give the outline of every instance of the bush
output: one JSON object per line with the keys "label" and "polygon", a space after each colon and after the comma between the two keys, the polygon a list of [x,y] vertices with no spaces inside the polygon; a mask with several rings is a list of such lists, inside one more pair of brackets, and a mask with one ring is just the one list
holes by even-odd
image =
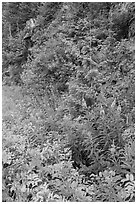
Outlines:
{"label": "bush", "polygon": [[[92,202],[133,202],[135,198],[135,114],[135,57],[134,38],[129,36],[131,26],[134,21],[134,3],[82,3],[78,4],[72,3],[51,3],[43,3],[39,5],[39,14],[36,18],[37,25],[34,30],[32,38],[34,44],[25,56],[21,50],[23,43],[21,39],[25,30],[23,30],[9,40],[11,41],[4,40],[4,76],[8,77],[9,63],[9,58],[12,58],[15,53],[17,54],[11,65],[11,72],[12,74],[10,86],[3,84],[3,190],[3,202],[10,202]],[[11,84],[17,79],[21,81],[20,86]],[[4,21],[9,22],[4,13]],[[9,45],[11,50],[6,50]],[[9,36],[7,32],[5,36]]]}

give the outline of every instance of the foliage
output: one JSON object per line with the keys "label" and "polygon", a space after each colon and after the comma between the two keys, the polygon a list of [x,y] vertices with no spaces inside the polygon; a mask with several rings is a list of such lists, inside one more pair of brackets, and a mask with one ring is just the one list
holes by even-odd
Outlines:
{"label": "foliage", "polygon": [[[135,3],[133,2],[129,3],[129,2],[124,3],[126,4],[119,3],[121,4],[117,4],[111,12],[112,28],[115,32],[116,33],[116,37],[118,40],[122,38],[128,38],[131,23],[134,22],[135,22],[135,15],[134,17],[135,9]],[[131,37],[135,36],[135,29],[133,23],[132,26],[133,26],[133,30],[131,35],[129,36]]]}
{"label": "foliage", "polygon": [[[135,117],[135,58],[134,35],[134,3],[82,2],[55,2],[37,3],[3,3],[3,123],[3,162],[3,202],[105,202],[133,202],[135,198]],[[28,29],[27,25],[33,19],[35,23],[33,31]],[[18,13],[14,12],[18,7]]]}
{"label": "foliage", "polygon": [[28,21],[30,18],[34,18],[38,15],[38,11],[40,4],[41,3],[37,3],[17,2],[19,3],[14,2],[11,2],[7,3],[3,3],[3,18],[5,18],[7,22],[11,25],[11,35],[15,35],[18,31],[19,30],[23,30],[25,27],[27,19]]}

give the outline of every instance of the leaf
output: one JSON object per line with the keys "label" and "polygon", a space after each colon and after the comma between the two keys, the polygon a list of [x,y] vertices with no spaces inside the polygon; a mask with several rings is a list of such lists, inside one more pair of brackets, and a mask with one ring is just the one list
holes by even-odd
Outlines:
{"label": "leaf", "polygon": [[26,192],[27,189],[25,183],[21,188],[21,192],[24,192],[22,193]]}
{"label": "leaf", "polygon": [[78,184],[78,182],[77,181],[73,181],[71,184],[71,188],[73,189],[77,189],[76,188]]}
{"label": "leaf", "polygon": [[129,174],[126,174],[126,179],[129,180],[130,178]]}
{"label": "leaf", "polygon": [[116,98],[115,98],[111,105],[111,108],[113,111],[116,105]]}
{"label": "leaf", "polygon": [[109,173],[113,176],[115,176],[115,171],[111,170]]}
{"label": "leaf", "polygon": [[97,69],[91,69],[87,74],[85,77],[86,79],[90,81],[91,79],[98,76],[99,72]]}
{"label": "leaf", "polygon": [[84,190],[82,186],[81,188],[80,186],[76,188],[75,192],[78,197],[81,198],[84,196],[85,196],[86,192],[84,191],[82,190]]}
{"label": "leaf", "polygon": [[102,177],[103,176],[102,172],[99,172],[99,177]]}
{"label": "leaf", "polygon": [[113,178],[113,182],[116,183],[116,182],[121,181],[121,177],[122,176],[118,175],[114,177]]}
{"label": "leaf", "polygon": [[109,176],[109,173],[106,169],[103,173],[104,178],[105,177]]}
{"label": "leaf", "polygon": [[5,151],[3,151],[2,156],[3,163],[7,163],[10,164],[12,159],[12,157],[11,159],[12,154]]}
{"label": "leaf", "polygon": [[130,174],[130,178],[129,176],[130,180],[130,181],[134,181],[134,178],[133,174]]}
{"label": "leaf", "polygon": [[105,115],[105,112],[102,105],[101,106],[100,111],[100,115],[103,119]]}
{"label": "leaf", "polygon": [[117,113],[119,116],[121,112],[121,108],[120,104],[117,108]]}

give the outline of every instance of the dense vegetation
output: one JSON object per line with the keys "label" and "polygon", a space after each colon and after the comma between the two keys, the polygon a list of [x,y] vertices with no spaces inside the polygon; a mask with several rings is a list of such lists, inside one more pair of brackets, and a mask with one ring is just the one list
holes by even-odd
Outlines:
{"label": "dense vegetation", "polygon": [[47,2],[43,3],[25,2],[5,2],[3,6],[2,20],[3,32],[3,44],[2,48],[3,60],[2,64],[3,88],[3,138],[3,155],[2,159],[3,173],[3,185],[2,190],[3,202],[68,202],[87,202],[131,202],[135,201],[135,114],[135,46],[135,3],[89,2]]}

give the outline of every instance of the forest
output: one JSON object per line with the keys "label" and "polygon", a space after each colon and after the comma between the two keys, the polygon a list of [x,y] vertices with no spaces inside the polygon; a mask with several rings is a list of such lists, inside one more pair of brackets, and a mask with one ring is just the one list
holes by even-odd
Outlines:
{"label": "forest", "polygon": [[127,2],[2,2],[2,8],[2,202],[135,202],[135,2]]}

